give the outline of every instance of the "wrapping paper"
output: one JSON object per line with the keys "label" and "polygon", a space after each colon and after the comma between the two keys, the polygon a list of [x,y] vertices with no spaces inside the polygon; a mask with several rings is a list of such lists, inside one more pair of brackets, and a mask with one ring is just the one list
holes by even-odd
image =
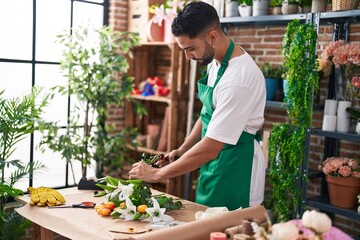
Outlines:
{"label": "wrapping paper", "polygon": [[134,236],[130,239],[143,240],[167,240],[171,239],[182,240],[194,239],[199,240],[209,240],[211,232],[224,232],[228,228],[234,226],[241,225],[244,218],[245,219],[257,219],[261,222],[264,222],[266,219],[266,209],[262,206],[256,206],[243,209],[240,209],[221,214],[213,217],[191,222],[178,226],[161,230],[153,231],[145,234]]}
{"label": "wrapping paper", "polygon": [[[145,235],[149,233],[135,234],[127,234],[112,232],[109,231],[126,231],[129,227],[133,227],[138,232],[149,230],[148,223],[139,221],[131,221],[125,222],[121,219],[113,219],[110,217],[102,217],[96,213],[95,209],[71,208],[61,208],[51,209],[44,207],[30,206],[28,203],[30,199],[30,195],[25,195],[18,198],[18,201],[27,204],[22,207],[15,210],[21,215],[42,227],[57,233],[65,237],[76,240],[84,239],[89,240],[101,240],[128,239],[135,235]],[[59,190],[66,200],[66,204],[74,204],[83,201],[92,201],[99,205],[106,199],[93,197],[93,191],[89,190],[78,190],[77,187]],[[183,222],[188,222],[195,221],[195,213],[198,211],[205,211],[207,207],[189,201],[183,200],[184,209],[174,210],[166,213],[171,216],[176,220]],[[160,194],[162,193],[153,189],[152,194]]]}

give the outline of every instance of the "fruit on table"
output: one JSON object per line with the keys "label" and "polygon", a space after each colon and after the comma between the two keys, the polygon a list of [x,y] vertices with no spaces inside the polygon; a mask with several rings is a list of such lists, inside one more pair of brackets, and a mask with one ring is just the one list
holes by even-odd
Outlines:
{"label": "fruit on table", "polygon": [[53,206],[60,205],[66,202],[65,198],[63,197],[61,193],[54,189],[42,186],[37,188],[32,187],[28,187],[28,190],[30,194],[30,199],[29,203],[32,207],[36,205],[41,207],[44,206]]}

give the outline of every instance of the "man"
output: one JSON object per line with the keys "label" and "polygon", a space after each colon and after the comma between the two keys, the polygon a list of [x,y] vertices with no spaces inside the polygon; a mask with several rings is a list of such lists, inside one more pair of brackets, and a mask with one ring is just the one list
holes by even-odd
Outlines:
{"label": "man", "polygon": [[[265,166],[263,154],[259,144],[255,137],[256,133],[262,126],[266,95],[264,77],[254,61],[241,47],[235,46],[222,31],[216,10],[209,4],[202,2],[190,2],[178,15],[173,21],[172,30],[178,44],[184,51],[187,58],[208,66],[208,74],[198,81],[199,97],[203,104],[200,117],[195,124],[190,134],[182,145],[168,154],[171,164],[167,164],[163,159],[158,163],[161,168],[153,168],[143,162],[134,163],[129,178],[138,178],[148,182],[157,182],[161,180],[175,177],[194,170],[200,167],[200,174],[197,191],[196,202],[212,207],[221,206],[226,206],[229,210],[261,204],[263,200],[265,177]],[[175,156],[180,157],[178,160],[174,161]]]}

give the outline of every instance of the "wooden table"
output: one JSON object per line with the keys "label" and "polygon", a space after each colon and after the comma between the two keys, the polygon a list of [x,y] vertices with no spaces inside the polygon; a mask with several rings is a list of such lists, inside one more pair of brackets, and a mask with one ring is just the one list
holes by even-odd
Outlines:
{"label": "wooden table", "polygon": [[[141,227],[149,223],[138,221],[125,222],[121,219],[113,219],[110,217],[102,217],[93,209],[71,208],[60,208],[52,209],[45,207],[29,206],[31,205],[27,204],[22,207],[15,210],[24,217],[32,221],[38,229],[39,234],[34,234],[33,239],[49,240],[53,239],[54,232],[71,239],[78,240],[84,239],[89,240],[112,240],[113,238],[109,232],[109,230],[116,230],[123,224],[131,224],[136,228],[137,226]],[[59,190],[65,198],[67,204],[73,204],[85,201],[92,201],[99,205],[106,200],[102,197],[98,198],[93,197],[93,191],[87,190],[79,190],[75,187]],[[186,200],[182,200],[184,208],[180,210],[174,210],[167,213],[177,221],[184,222],[190,222],[195,220],[195,213],[198,211],[202,211],[206,210],[206,207]],[[31,200],[29,195],[25,195],[18,198],[19,202],[27,203]],[[153,190],[153,194],[159,194],[159,191]]]}

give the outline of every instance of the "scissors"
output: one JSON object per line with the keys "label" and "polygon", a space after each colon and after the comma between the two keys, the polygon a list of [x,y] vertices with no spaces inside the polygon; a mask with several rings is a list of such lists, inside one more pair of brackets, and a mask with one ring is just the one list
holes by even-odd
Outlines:
{"label": "scissors", "polygon": [[97,203],[87,201],[83,201],[85,202],[82,202],[78,204],[66,205],[68,204],[53,206],[48,206],[48,208],[94,208],[96,204]]}

